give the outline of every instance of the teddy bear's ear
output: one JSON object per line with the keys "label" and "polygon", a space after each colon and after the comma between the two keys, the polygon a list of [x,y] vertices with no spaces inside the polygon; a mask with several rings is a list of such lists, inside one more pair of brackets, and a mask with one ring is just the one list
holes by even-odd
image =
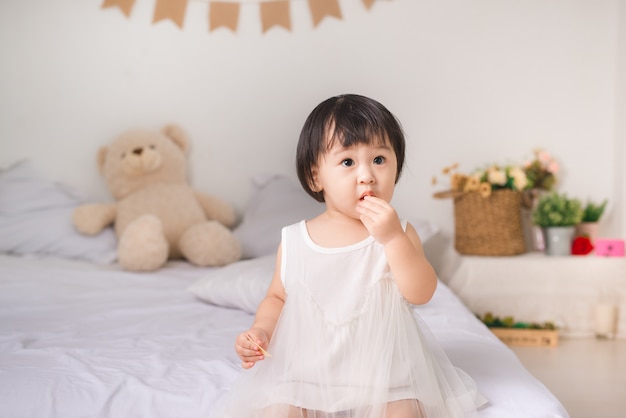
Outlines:
{"label": "teddy bear's ear", "polygon": [[98,152],[97,158],[98,166],[100,173],[103,173],[106,159],[107,151],[108,153],[108,148],[106,147],[101,147]]}
{"label": "teddy bear's ear", "polygon": [[162,133],[169,138],[175,143],[185,152],[187,151],[188,147],[188,137],[186,132],[179,125],[173,124],[168,124],[162,129]]}

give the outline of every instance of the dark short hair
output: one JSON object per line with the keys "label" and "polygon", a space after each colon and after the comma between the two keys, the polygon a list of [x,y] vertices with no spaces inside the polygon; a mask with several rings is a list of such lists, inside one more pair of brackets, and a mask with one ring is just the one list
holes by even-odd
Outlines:
{"label": "dark short hair", "polygon": [[[358,144],[370,144],[379,142],[390,143],[396,155],[397,163],[396,183],[399,178],[404,164],[405,152],[405,137],[400,123],[394,115],[380,103],[367,97],[353,94],[347,94],[329,98],[318,105],[307,118],[300,134],[296,155],[297,173],[301,184],[305,191],[319,202],[324,202],[323,191],[315,191],[310,188],[313,183],[313,168],[318,164],[319,158],[333,146],[335,141],[339,141],[343,147],[348,147]],[[330,138],[327,144],[326,137]]]}

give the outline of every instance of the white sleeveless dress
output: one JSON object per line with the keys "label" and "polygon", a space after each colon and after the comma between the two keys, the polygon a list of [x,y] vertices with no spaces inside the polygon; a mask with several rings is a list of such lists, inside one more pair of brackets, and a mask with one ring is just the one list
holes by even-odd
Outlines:
{"label": "white sleeveless dress", "polygon": [[453,366],[428,329],[399,292],[388,266],[382,245],[371,236],[360,242],[342,248],[323,248],[309,238],[306,221],[282,229],[282,255],[281,278],[287,295],[284,307],[268,349],[272,355],[244,372],[217,416],[233,418],[267,417],[276,418],[308,417],[343,418],[427,417],[433,418],[476,417],[476,408],[486,401],[478,394],[474,380]]}

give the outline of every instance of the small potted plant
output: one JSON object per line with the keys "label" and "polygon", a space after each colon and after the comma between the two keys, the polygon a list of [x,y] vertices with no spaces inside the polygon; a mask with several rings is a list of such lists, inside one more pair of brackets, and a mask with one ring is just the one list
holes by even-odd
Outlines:
{"label": "small potted plant", "polygon": [[588,237],[592,243],[596,240],[599,221],[604,213],[608,201],[605,199],[602,203],[598,204],[589,199],[584,206],[581,221],[576,227],[576,236],[584,236]]}
{"label": "small potted plant", "polygon": [[575,227],[582,219],[583,211],[581,203],[578,199],[570,198],[564,193],[560,194],[555,191],[549,194],[541,196],[533,212],[533,222],[542,228],[544,233],[545,247],[545,251],[547,255],[571,255],[571,244],[575,234]]}

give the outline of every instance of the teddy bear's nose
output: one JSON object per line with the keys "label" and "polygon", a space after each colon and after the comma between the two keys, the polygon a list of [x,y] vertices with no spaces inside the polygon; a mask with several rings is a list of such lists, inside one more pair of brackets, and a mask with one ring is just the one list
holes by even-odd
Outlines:
{"label": "teddy bear's nose", "polygon": [[137,155],[141,155],[143,151],[143,148],[135,148],[132,152]]}

